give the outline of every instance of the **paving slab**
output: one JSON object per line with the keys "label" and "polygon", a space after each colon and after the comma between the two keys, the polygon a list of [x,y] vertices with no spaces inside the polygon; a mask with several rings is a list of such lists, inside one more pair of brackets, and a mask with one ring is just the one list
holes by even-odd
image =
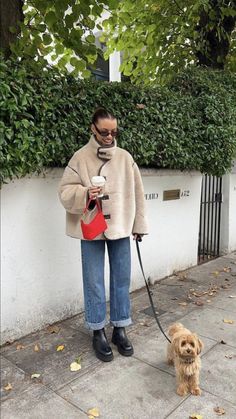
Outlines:
{"label": "paving slab", "polygon": [[[35,386],[30,376],[20,369],[16,367],[13,363],[6,359],[2,356],[0,356],[1,368],[1,392],[0,390],[1,398],[1,402],[9,398],[14,398],[16,395],[30,387]],[[6,390],[5,387],[9,384],[11,384],[13,390]]]}
{"label": "paving slab", "polygon": [[218,344],[207,353],[203,360],[201,379],[203,389],[234,404],[236,407],[236,348],[233,348],[226,345]]}
{"label": "paving slab", "polygon": [[35,386],[29,388],[14,396],[9,398],[2,403],[1,410],[1,419],[56,419],[60,418],[73,419],[88,418],[87,414],[50,390],[41,384],[35,384]]}
{"label": "paving slab", "polygon": [[[196,414],[201,415],[203,419],[215,419],[221,417],[227,419],[236,419],[236,408],[231,404],[227,402],[223,399],[219,397],[214,396],[204,391],[200,397],[191,396],[186,399],[173,413],[166,417],[166,419],[189,419],[190,415]],[[222,407],[226,412],[221,416],[217,415],[217,413],[213,409],[218,407]]]}
{"label": "paving slab", "polygon": [[[184,319],[184,325],[191,330],[196,331],[200,335],[209,338],[219,343],[222,339],[229,345],[236,347],[236,316],[229,311],[223,310],[219,308],[211,306],[213,307],[201,308],[200,306],[201,310],[195,310],[188,314]],[[224,323],[224,319],[228,320],[232,320],[235,322],[232,324],[228,324]]]}
{"label": "paving slab", "polygon": [[111,419],[135,419],[140,418],[145,419],[156,418],[161,419],[165,417],[184,400],[178,396],[175,391],[175,381],[173,377],[133,358],[126,358],[116,353],[115,360],[111,363],[98,365],[92,373],[82,376],[63,388],[57,392],[75,405],[79,407],[84,411],[94,407],[98,408],[100,412],[101,418]]}
{"label": "paving slab", "polygon": [[[3,356],[30,375],[34,373],[39,373],[43,384],[48,385],[51,389],[56,389],[74,379],[78,372],[70,372],[70,365],[80,354],[82,357],[82,368],[80,375],[87,372],[95,364],[99,362],[91,349],[91,337],[71,328],[66,327],[61,323],[59,333],[49,333],[46,331],[42,332],[38,335],[28,336],[13,344],[5,347],[2,350]],[[64,345],[64,351],[57,351],[58,345]],[[19,343],[24,346],[19,350],[16,349]],[[37,353],[34,349],[37,344],[40,350]]]}

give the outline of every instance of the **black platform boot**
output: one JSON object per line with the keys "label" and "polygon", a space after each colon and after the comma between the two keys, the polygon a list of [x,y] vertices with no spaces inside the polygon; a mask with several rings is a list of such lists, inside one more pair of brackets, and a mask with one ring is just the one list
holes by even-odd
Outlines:
{"label": "black platform boot", "polygon": [[111,348],[108,343],[105,332],[104,328],[99,330],[94,330],[93,335],[93,347],[95,351],[96,355],[97,358],[105,362],[107,362],[112,361],[113,357],[112,349]]}
{"label": "black platform boot", "polygon": [[132,356],[134,352],[133,347],[126,334],[125,328],[123,327],[114,327],[112,338],[112,343],[116,345],[120,354],[121,354],[124,356]]}

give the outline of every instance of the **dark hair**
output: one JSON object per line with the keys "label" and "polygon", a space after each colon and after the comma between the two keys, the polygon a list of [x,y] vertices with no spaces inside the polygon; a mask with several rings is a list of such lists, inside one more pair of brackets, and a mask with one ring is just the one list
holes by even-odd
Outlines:
{"label": "dark hair", "polygon": [[102,107],[100,107],[96,109],[92,117],[92,123],[97,123],[99,119],[116,119],[116,117],[109,111]]}

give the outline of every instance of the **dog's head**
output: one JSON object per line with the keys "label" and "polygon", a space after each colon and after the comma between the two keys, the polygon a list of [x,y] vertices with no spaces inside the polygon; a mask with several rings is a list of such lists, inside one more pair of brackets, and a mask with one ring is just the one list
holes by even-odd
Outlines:
{"label": "dog's head", "polygon": [[200,354],[203,347],[203,344],[196,334],[181,334],[181,335],[174,337],[173,342],[174,349],[177,355],[178,355],[182,357],[195,357]]}

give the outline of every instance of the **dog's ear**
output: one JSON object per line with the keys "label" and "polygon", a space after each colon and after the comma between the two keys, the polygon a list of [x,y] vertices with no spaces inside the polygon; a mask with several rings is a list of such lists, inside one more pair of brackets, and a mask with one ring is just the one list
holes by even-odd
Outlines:
{"label": "dog's ear", "polygon": [[179,337],[178,337],[174,339],[173,338],[172,343],[175,353],[179,355],[180,353],[179,345],[180,339]]}
{"label": "dog's ear", "polygon": [[204,345],[203,346],[203,342],[199,339],[197,335],[195,335],[197,343],[197,352],[198,356],[200,354],[202,350]]}

